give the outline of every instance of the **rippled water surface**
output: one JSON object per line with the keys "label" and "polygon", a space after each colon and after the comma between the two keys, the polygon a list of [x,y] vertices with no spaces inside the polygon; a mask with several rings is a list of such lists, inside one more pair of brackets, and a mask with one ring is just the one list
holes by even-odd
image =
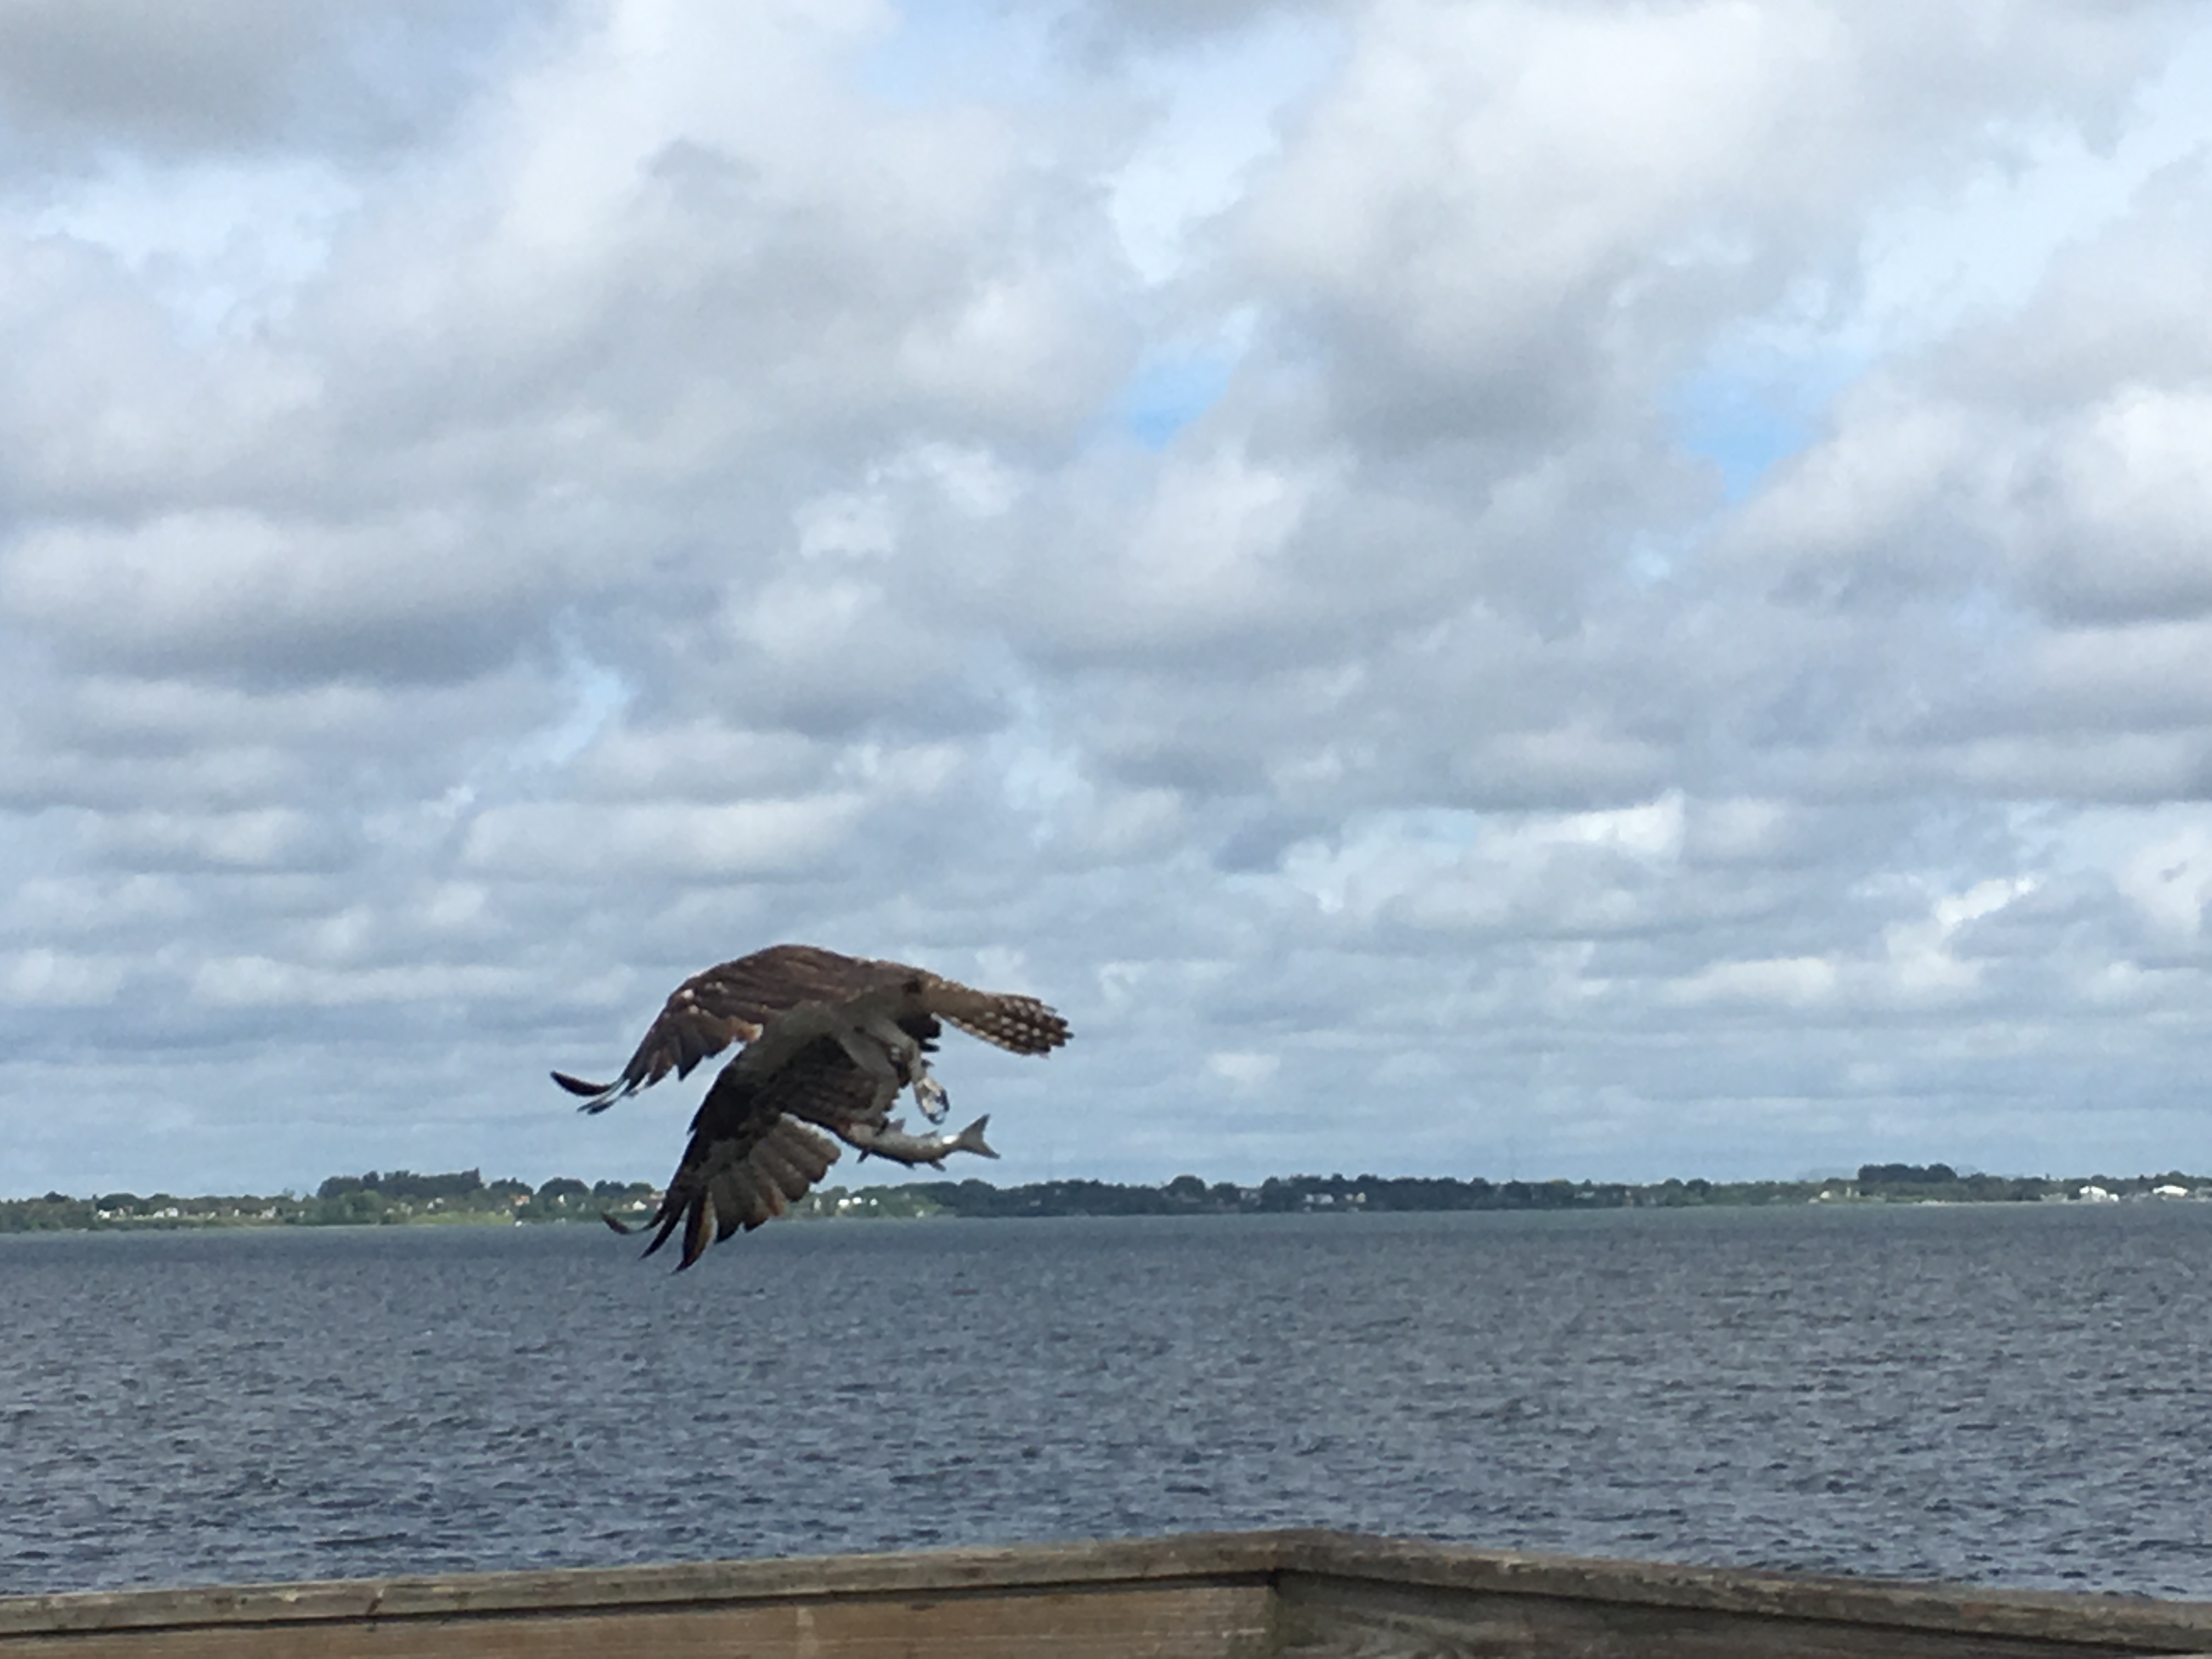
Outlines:
{"label": "rippled water surface", "polygon": [[720,1249],[677,1279],[599,1229],[392,1229],[0,1239],[1,1591],[614,1563],[1309,1524],[1596,1554],[2212,1597],[2212,1205],[778,1225]]}

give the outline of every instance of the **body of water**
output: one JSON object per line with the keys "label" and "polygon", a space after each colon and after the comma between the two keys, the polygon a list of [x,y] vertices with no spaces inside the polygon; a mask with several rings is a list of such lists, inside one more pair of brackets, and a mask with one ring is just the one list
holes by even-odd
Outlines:
{"label": "body of water", "polygon": [[2212,1597],[2212,1205],[2168,1205],[779,1224],[722,1247],[678,1278],[599,1228],[330,1230],[0,1238],[1,1592],[624,1563],[1309,1524],[1599,1555]]}

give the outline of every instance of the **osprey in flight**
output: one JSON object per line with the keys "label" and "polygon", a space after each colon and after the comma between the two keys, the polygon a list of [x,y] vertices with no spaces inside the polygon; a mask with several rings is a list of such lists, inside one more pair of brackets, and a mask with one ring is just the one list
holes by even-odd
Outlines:
{"label": "osprey in flight", "polygon": [[705,970],[677,988],[615,1082],[598,1085],[556,1072],[553,1079],[596,1113],[670,1074],[684,1078],[703,1060],[742,1044],[711,1085],[690,1125],[690,1139],[660,1206],[644,1224],[657,1227],[648,1255],[684,1225],[681,1270],[695,1262],[708,1245],[775,1218],[823,1176],[840,1152],[811,1124],[862,1151],[910,1164],[933,1164],[952,1150],[996,1157],[981,1139],[987,1116],[955,1135],[911,1136],[888,1111],[906,1088],[933,1124],[943,1121],[948,1101],[926,1063],[945,1022],[1017,1054],[1043,1054],[1067,1041],[1067,1024],[1034,997],[981,992],[917,968],[799,945],[779,945]]}

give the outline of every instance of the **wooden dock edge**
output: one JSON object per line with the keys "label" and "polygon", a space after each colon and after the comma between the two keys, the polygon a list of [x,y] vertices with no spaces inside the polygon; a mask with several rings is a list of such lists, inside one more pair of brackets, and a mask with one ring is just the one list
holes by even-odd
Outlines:
{"label": "wooden dock edge", "polygon": [[[0,1653],[461,1652],[499,1626],[534,1626],[530,1651],[591,1651],[614,1632],[672,1641],[659,1651],[726,1651],[739,1631],[762,1651],[837,1652],[836,1630],[883,1633],[902,1620],[938,1632],[914,1651],[1196,1654],[1614,1651],[2023,1654],[2212,1654],[2212,1603],[1883,1582],[1522,1553],[1316,1530],[1288,1530],[867,1555],[41,1595],[0,1599]],[[1142,1626],[1143,1646],[1116,1645],[1115,1632]],[[1168,1638],[1177,1620],[1196,1620],[1185,1640]]]}
{"label": "wooden dock edge", "polygon": [[311,1621],[469,1617],[887,1597],[897,1598],[1189,1581],[1248,1580],[1264,1588],[1276,1567],[1284,1540],[1326,1537],[1322,1534],[1260,1532],[864,1554],[111,1592],[78,1592],[0,1599],[0,1643],[15,1635],[82,1631]]}
{"label": "wooden dock edge", "polygon": [[1396,1608],[1409,1629],[1449,1624],[1459,1641],[1480,1625],[1496,1645],[1470,1650],[1520,1652],[1529,1639],[1509,1640],[1513,1632],[1574,1633],[1581,1639],[1559,1651],[1664,1651],[1666,1639],[1702,1638],[1698,1653],[1731,1651],[1727,1632],[1735,1632],[1743,1652],[1911,1654],[2084,1653],[2169,1654],[2212,1659],[2212,1603],[2083,1593],[2033,1591],[1507,1552],[1340,1533],[1278,1533],[1277,1595],[1292,1612],[1290,1627],[1352,1620],[1397,1623]]}

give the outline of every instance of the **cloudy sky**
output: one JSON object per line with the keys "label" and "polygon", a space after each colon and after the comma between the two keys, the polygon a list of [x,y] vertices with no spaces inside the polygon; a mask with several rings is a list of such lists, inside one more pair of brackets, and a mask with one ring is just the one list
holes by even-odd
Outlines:
{"label": "cloudy sky", "polygon": [[2212,19],[2203,6],[2100,0],[1650,0],[1650,3],[542,0],[456,8],[417,0],[10,0],[0,33],[0,1192],[271,1189],[371,1166],[659,1178],[672,1166],[697,1084],[579,1118],[544,1071],[606,1072],[684,974],[781,938],[898,957],[1056,1003],[1079,1039],[1048,1063],[949,1048],[955,1110],[992,1112],[999,1181],[1352,1171],[1637,1179],[1802,1174],[1899,1158],[2033,1173],[2212,1165]]}

